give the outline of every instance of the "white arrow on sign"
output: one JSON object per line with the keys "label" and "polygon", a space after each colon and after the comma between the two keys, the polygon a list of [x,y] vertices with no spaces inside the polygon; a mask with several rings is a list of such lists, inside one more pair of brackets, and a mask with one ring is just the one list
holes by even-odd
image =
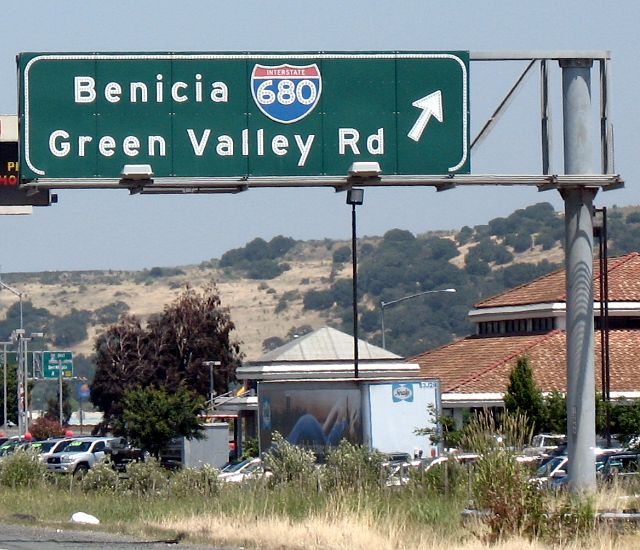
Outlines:
{"label": "white arrow on sign", "polygon": [[430,94],[413,102],[412,106],[422,110],[420,115],[407,135],[411,139],[418,142],[431,116],[435,117],[439,122],[443,122],[442,94],[440,90],[437,91]]}

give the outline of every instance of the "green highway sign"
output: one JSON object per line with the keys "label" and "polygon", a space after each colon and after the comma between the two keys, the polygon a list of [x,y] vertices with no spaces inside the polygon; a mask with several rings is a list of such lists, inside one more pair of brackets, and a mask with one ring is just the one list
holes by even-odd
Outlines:
{"label": "green highway sign", "polygon": [[234,177],[271,176],[279,178],[346,175],[353,162],[378,162],[384,175],[433,175],[469,173],[469,52],[286,53],[87,53],[73,54],[23,53],[19,55],[21,174],[23,180],[79,178],[120,178],[125,165],[150,165],[154,177]]}
{"label": "green highway sign", "polygon": [[50,351],[43,351],[42,356],[43,378],[58,379],[60,375],[60,369],[62,369],[62,378],[73,378],[73,353],[69,351],[58,351],[54,352]]}

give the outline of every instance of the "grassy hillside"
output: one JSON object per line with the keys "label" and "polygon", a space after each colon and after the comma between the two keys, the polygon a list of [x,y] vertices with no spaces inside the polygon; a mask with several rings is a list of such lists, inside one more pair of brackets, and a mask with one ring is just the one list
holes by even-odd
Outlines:
{"label": "grassy hillside", "polygon": [[[278,236],[268,243],[259,238],[218,258],[204,261],[199,266],[157,267],[141,271],[94,271],[3,274],[3,280],[24,292],[24,318],[27,331],[44,330],[48,349],[67,349],[90,357],[96,335],[125,312],[145,319],[162,310],[187,284],[196,287],[212,281],[217,284],[223,304],[229,308],[247,360],[256,359],[266,349],[287,341],[291,336],[329,324],[348,332],[352,324],[350,300],[351,269],[349,243],[331,240],[302,242]],[[359,244],[362,337],[380,344],[379,303],[424,290],[454,286],[459,291],[454,295],[433,295],[433,299],[410,301],[388,311],[387,348],[407,356],[467,334],[471,328],[465,317],[470,307],[480,299],[560,266],[563,259],[561,244],[563,229],[562,217],[543,204],[517,211],[509,217],[490,220],[488,224],[449,232],[431,232],[416,236],[401,230],[393,230],[381,237],[364,237]],[[610,209],[611,253],[640,249],[640,217],[637,208]],[[17,298],[9,292],[0,292],[0,338],[6,339],[19,322]],[[40,348],[34,341],[31,350]]]}

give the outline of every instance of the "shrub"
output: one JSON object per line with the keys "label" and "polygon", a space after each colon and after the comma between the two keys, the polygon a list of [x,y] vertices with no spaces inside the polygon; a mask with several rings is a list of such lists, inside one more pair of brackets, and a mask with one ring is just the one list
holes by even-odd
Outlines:
{"label": "shrub", "polygon": [[120,481],[118,473],[114,470],[110,462],[102,461],[95,464],[82,478],[80,482],[81,489],[86,492],[101,493],[112,493],[117,491],[120,485]]}
{"label": "shrub", "polygon": [[285,341],[281,338],[276,336],[272,336],[265,339],[262,343],[262,351],[266,353],[267,352],[276,349],[281,346],[285,344]]}
{"label": "shrub", "polygon": [[335,301],[334,294],[331,290],[310,290],[304,295],[303,302],[303,306],[305,310],[316,310],[318,311],[330,309],[333,305]]}
{"label": "shrub", "polygon": [[564,547],[568,541],[590,537],[596,529],[596,521],[595,508],[591,498],[583,498],[568,494],[562,494],[548,499],[546,519],[539,527],[538,537],[555,546]]}
{"label": "shrub", "polygon": [[264,259],[256,260],[247,265],[246,276],[251,279],[271,279],[277,277],[285,271],[289,269],[288,265],[284,263],[279,263],[271,259]]}
{"label": "shrub", "polygon": [[244,442],[243,449],[242,458],[245,459],[257,457],[259,456],[259,442],[258,438],[249,438]]}
{"label": "shrub", "polygon": [[166,490],[168,483],[167,472],[162,467],[157,459],[151,458],[145,462],[131,463],[127,469],[128,477],[124,483],[126,490],[138,496],[147,495],[161,494]]}
{"label": "shrub", "polygon": [[351,251],[350,247],[345,245],[338,248],[333,252],[333,264],[340,264],[348,261],[351,257]]}
{"label": "shrub", "polygon": [[409,482],[408,486],[414,493],[423,494],[460,495],[464,495],[467,489],[473,466],[470,464],[464,465],[454,459],[450,459],[442,463],[434,465],[426,471],[423,469],[409,469]]}
{"label": "shrub", "polygon": [[172,495],[178,497],[187,497],[192,496],[205,497],[209,497],[217,495],[220,489],[220,483],[217,470],[207,465],[201,468],[185,468],[175,473],[170,480],[170,485],[169,489]]}
{"label": "shrub", "polygon": [[328,453],[322,480],[327,490],[342,489],[367,489],[378,485],[381,469],[385,458],[380,453],[369,451],[366,447],[354,445],[343,439],[337,447]]}
{"label": "shrub", "polygon": [[53,437],[59,437],[65,435],[65,430],[58,420],[53,419],[43,416],[33,422],[30,427],[30,432],[34,438],[39,440],[46,439]]}
{"label": "shrub", "polygon": [[20,449],[5,457],[0,464],[0,485],[13,488],[20,487],[39,487],[47,478],[47,468],[45,464],[40,461],[37,453],[32,451]]}
{"label": "shrub", "polygon": [[635,224],[640,223],[640,212],[636,211],[637,212],[632,212],[627,215],[626,218],[626,223],[629,224]]}
{"label": "shrub", "polygon": [[290,483],[294,482],[303,485],[308,485],[311,480],[315,480],[315,456],[313,452],[292,444],[286,441],[280,433],[274,432],[272,436],[273,446],[269,452],[265,454],[264,461],[265,467],[273,474],[270,480],[272,484]]}
{"label": "shrub", "polygon": [[490,530],[490,539],[494,541],[513,535],[537,536],[544,518],[543,498],[539,488],[527,482],[529,477],[527,468],[516,460],[514,449],[521,448],[531,435],[526,415],[503,415],[502,442],[497,436],[499,432],[492,413],[484,412],[473,418],[465,429],[464,446],[480,453],[481,457],[475,465],[471,485],[473,496],[477,507],[488,513],[483,517]]}

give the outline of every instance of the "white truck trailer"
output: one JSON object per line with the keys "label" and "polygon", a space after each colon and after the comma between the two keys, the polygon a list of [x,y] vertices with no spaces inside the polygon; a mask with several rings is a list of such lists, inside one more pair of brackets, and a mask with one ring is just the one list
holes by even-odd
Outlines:
{"label": "white truck trailer", "polygon": [[438,455],[438,449],[427,435],[416,435],[415,430],[419,428],[435,428],[437,415],[441,409],[439,380],[409,379],[337,379],[333,380],[299,380],[258,382],[258,395],[260,447],[263,452],[271,446],[273,433],[277,431],[290,443],[302,445],[322,456],[329,448],[337,446],[343,438],[354,444],[360,444],[384,453],[406,453],[413,456],[419,453],[425,457]]}

